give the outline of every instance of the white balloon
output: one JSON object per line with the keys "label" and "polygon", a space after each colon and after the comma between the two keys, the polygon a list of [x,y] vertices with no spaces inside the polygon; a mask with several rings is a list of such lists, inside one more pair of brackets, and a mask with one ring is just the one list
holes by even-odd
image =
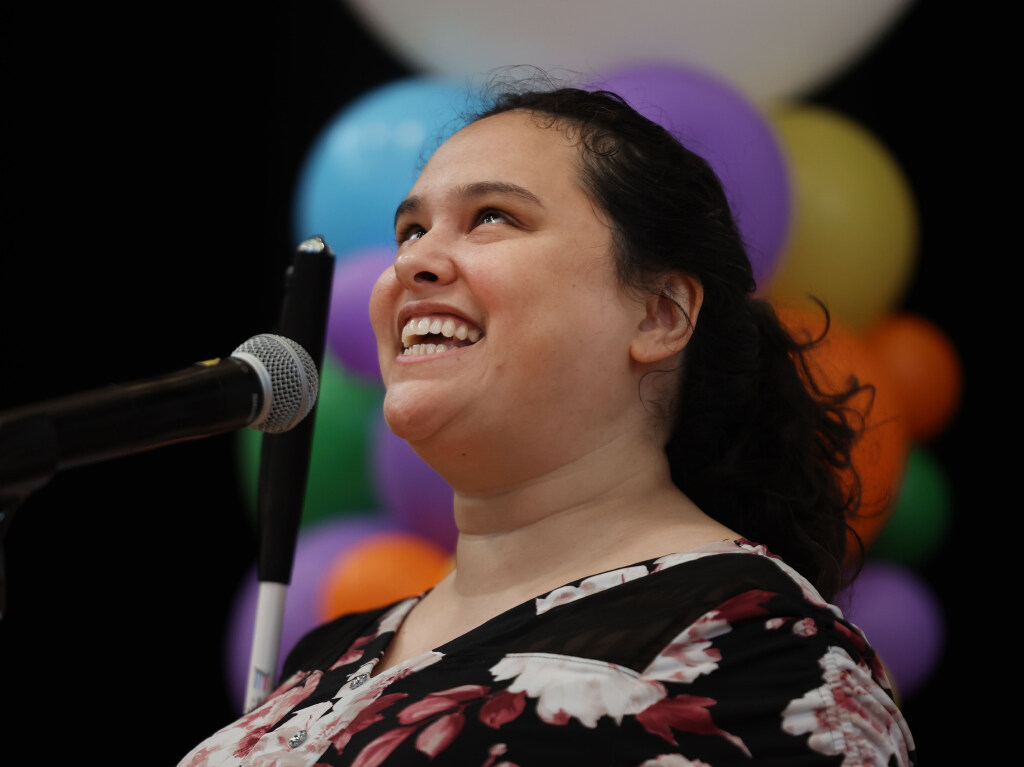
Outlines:
{"label": "white balloon", "polygon": [[607,0],[517,0],[499,3],[492,0],[344,0],[395,57],[414,70],[459,78],[474,77],[511,65],[532,65],[572,79],[575,73],[584,78],[613,68],[654,63],[701,67],[719,75],[759,104],[797,98],[826,83],[862,56],[914,0]]}

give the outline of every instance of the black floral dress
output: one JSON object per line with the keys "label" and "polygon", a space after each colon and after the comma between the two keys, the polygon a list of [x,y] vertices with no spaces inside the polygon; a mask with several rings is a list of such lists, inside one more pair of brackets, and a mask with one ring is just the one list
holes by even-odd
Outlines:
{"label": "black floral dress", "polygon": [[631,767],[720,767],[724,765],[914,765],[914,739],[889,692],[882,665],[858,629],[847,622],[803,578],[760,546],[742,540],[715,544],[587,577],[511,609],[447,644],[371,676],[394,632],[419,598],[335,620],[308,633],[291,652],[284,667],[286,680],[262,705],[197,746],[178,767],[412,766],[527,767],[534,765],[621,765]]}

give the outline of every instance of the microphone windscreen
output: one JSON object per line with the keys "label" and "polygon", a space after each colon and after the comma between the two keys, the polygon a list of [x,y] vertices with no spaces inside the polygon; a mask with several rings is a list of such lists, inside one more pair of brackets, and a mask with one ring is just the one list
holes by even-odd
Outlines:
{"label": "microphone windscreen", "polygon": [[251,424],[250,428],[269,433],[280,433],[290,430],[305,418],[313,408],[318,394],[319,378],[316,365],[306,350],[299,344],[283,336],[272,334],[261,334],[248,339],[233,352],[231,356],[253,358],[261,365],[269,378],[269,407],[264,406],[264,415]]}

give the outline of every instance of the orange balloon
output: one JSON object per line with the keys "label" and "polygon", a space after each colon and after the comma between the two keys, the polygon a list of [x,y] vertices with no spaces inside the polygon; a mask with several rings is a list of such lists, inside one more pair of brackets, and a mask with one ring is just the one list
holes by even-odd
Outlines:
{"label": "orange balloon", "polygon": [[865,333],[865,340],[872,353],[886,369],[897,391],[910,438],[919,443],[926,442],[940,434],[950,423],[959,407],[963,386],[963,370],[959,356],[952,342],[938,326],[923,317],[907,312],[899,312],[884,317]]}
{"label": "orange balloon", "polygon": [[[850,523],[867,548],[876,540],[892,513],[903,476],[910,443],[905,426],[900,417],[900,403],[897,391],[884,369],[872,355],[863,339],[843,325],[832,320],[827,337],[807,354],[814,380],[824,392],[835,393],[848,389],[854,376],[859,384],[872,386],[873,390],[859,392],[846,403],[859,414],[851,423],[863,429],[852,450],[851,461],[861,483],[861,507]],[[803,306],[775,305],[780,319],[797,341],[806,342],[819,337],[825,325],[821,311],[813,312]],[[849,486],[853,476],[847,471],[841,471],[841,478]]]}
{"label": "orange balloon", "polygon": [[318,619],[325,621],[343,614],[376,608],[410,596],[415,596],[436,585],[455,565],[449,553],[429,540],[411,533],[390,532],[369,536],[340,554],[328,567],[322,584]]}

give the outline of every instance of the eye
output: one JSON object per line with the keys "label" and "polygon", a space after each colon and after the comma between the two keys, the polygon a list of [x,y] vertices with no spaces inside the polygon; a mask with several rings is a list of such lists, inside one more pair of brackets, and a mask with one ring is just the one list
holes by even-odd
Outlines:
{"label": "eye", "polygon": [[401,227],[396,233],[396,242],[401,245],[407,242],[414,241],[419,239],[426,234],[426,229],[418,224],[413,223]]}
{"label": "eye", "polygon": [[483,210],[477,214],[477,221],[478,225],[484,224],[505,223],[509,223],[510,219],[506,214],[499,210],[489,208]]}

